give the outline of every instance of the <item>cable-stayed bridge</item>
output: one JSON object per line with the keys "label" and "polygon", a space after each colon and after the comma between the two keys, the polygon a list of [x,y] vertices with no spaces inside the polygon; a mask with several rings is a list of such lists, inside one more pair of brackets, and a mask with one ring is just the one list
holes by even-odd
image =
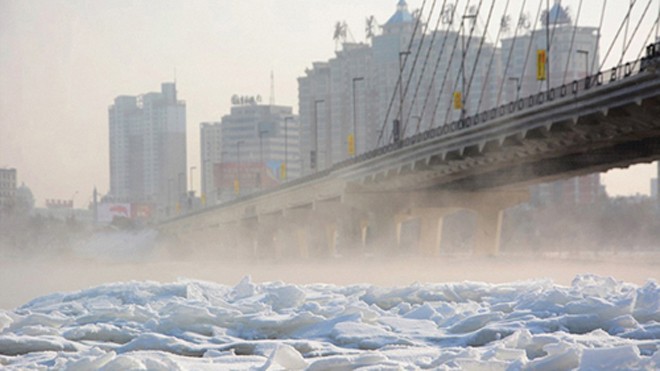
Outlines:
{"label": "cable-stayed bridge", "polygon": [[[390,104],[393,113],[383,122],[382,146],[271,190],[244,196],[232,201],[162,222],[159,227],[163,233],[181,241],[222,250],[228,255],[269,256],[320,256],[336,254],[339,245],[344,251],[371,252],[395,250],[399,247],[402,223],[411,219],[420,219],[418,250],[423,253],[436,254],[440,246],[443,217],[459,209],[473,209],[478,217],[474,252],[485,254],[498,253],[503,210],[528,199],[527,185],[660,159],[660,47],[659,43],[647,45],[638,59],[589,75],[581,79],[552,86],[548,84],[535,93],[471,114],[465,111],[457,120],[406,135],[394,113],[396,105]],[[403,79],[400,75],[391,103],[409,87],[403,88]],[[466,98],[459,95],[455,104],[460,110]],[[630,17],[629,11],[619,29]]]}

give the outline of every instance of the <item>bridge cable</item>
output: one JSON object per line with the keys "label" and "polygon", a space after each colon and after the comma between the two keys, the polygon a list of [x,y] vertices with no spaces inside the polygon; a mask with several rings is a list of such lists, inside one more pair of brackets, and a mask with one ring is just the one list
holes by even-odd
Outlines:
{"label": "bridge cable", "polygon": [[[418,80],[416,85],[414,94],[406,118],[406,122],[408,123],[412,117],[412,113],[414,109],[415,102],[416,102],[421,84],[425,76],[424,76],[435,41],[438,31],[439,31],[441,22],[443,18],[443,10],[445,9],[446,1],[448,0],[443,0],[440,13],[438,16],[434,30],[431,39]],[[423,107],[418,118],[418,122],[416,127],[415,134],[418,133],[421,125],[423,114]],[[434,1],[432,7],[431,13],[429,15],[428,22],[430,22],[432,13],[435,6],[435,0]]]}
{"label": "bridge cable", "polygon": [[[437,0],[433,0],[424,28],[413,63],[413,65],[408,76],[403,96],[406,97],[414,74],[417,63],[430,23],[436,4]],[[420,83],[426,68],[427,63],[435,37],[435,33],[434,33],[428,48],[421,70],[413,98],[411,99],[409,112],[412,112],[418,93]],[[401,132],[404,137],[409,123],[409,114],[405,116],[402,112],[401,119],[405,118],[403,127]]]}
{"label": "bridge cable", "polygon": [[647,45],[649,45],[649,40],[653,34],[654,28],[657,30],[657,28],[660,24],[660,13],[659,13],[654,22],[645,40],[635,61],[640,61],[642,55],[646,49]]}
{"label": "bridge cable", "polygon": [[[447,29],[443,37],[442,45],[438,54],[432,75],[428,85],[427,93],[424,101],[420,115],[423,118],[432,91],[434,91],[435,85],[435,81],[439,67],[441,61],[444,54],[446,42],[450,33],[450,28],[453,21],[456,9],[455,4],[450,6],[451,11],[451,15],[447,24]],[[445,8],[443,5],[440,16],[442,18],[445,14]],[[432,119],[429,124],[427,130],[432,126]]]}
{"label": "bridge cable", "polygon": [[524,13],[526,2],[526,0],[523,0],[520,12],[514,33],[514,37],[508,54],[507,61],[502,78],[498,92],[496,103],[496,107],[500,105],[501,101],[501,97],[504,86],[504,84],[507,80],[507,75],[512,56],[515,45],[516,44],[518,31],[521,27],[521,23]]}
{"label": "bridge cable", "polygon": [[[574,53],[573,51],[576,32],[577,32],[581,11],[583,0],[579,1],[578,9],[575,22],[573,29],[569,51],[565,66],[563,78],[562,80],[562,84],[566,84],[566,80],[571,59]],[[587,75],[589,72],[587,70]],[[588,65],[588,60],[587,63]]]}
{"label": "bridge cable", "polygon": [[[542,1],[539,1],[539,5],[530,37],[528,46],[524,61],[523,67],[521,71],[520,75],[518,79],[518,83],[515,100],[518,100],[520,97],[520,92],[522,89],[523,84],[527,67],[534,42],[535,37],[543,3]],[[547,41],[548,31],[550,26],[548,21],[550,20],[548,15],[546,22],[546,39]],[[549,45],[549,39],[546,45],[550,46]]]}
{"label": "bridge cable", "polygon": [[[491,4],[485,25],[484,30],[473,66],[467,88],[464,94],[466,101],[470,97],[471,87],[481,53],[484,43],[486,39],[486,35],[490,22],[495,3],[495,0]],[[493,48],[492,52],[493,56],[495,54],[495,50]],[[487,80],[484,80],[483,83],[485,85],[487,84]],[[474,111],[476,114],[479,111]]]}
{"label": "bridge cable", "polygon": [[648,0],[647,6],[645,8],[642,15],[635,28],[632,35],[630,37],[629,41],[626,45],[622,53],[621,57],[619,61],[619,65],[621,65],[623,61],[625,55],[628,49],[632,43],[634,38],[642,23],[642,22],[646,16],[647,13],[653,0]]}
{"label": "bridge cable", "polygon": [[[542,93],[544,82],[548,91],[550,87],[550,71],[550,58],[552,46],[554,45],[554,40],[558,22],[560,17],[558,15],[554,18],[552,29],[552,33],[549,32],[550,26],[550,10],[548,7],[546,18],[546,38],[550,39],[546,42],[547,48],[546,59],[547,63],[546,70],[547,75],[545,81],[539,81],[539,87],[538,91]],[[561,9],[561,0],[558,0],[557,3]]]}
{"label": "bridge cable", "polygon": [[[503,24],[501,21],[500,24],[494,45],[494,49],[491,55],[490,62],[489,60],[487,71],[484,80],[485,82],[482,87],[477,106],[476,112],[480,112],[481,106],[485,92],[486,88],[488,87],[488,83],[494,60],[495,56],[499,53],[496,52],[499,44],[500,38],[503,28]],[[510,2],[510,0],[507,0],[504,10],[503,15],[503,20],[506,15]]]}
{"label": "bridge cable", "polygon": [[[461,91],[461,98],[462,102],[461,113],[460,118],[462,119],[466,114],[466,92],[464,91],[465,87],[465,65],[467,54],[470,49],[470,45],[473,38],[474,31],[476,26],[476,18],[481,10],[483,0],[479,0],[479,3],[475,14],[474,15],[474,20],[471,26],[467,42],[465,46],[463,46],[464,39],[461,34],[462,51],[462,55],[460,71]],[[445,116],[445,123],[449,122],[449,116],[452,110],[452,105],[450,104],[447,108]],[[458,87],[459,79],[456,79],[454,82],[453,92],[457,91]],[[466,18],[462,18],[462,25]]]}
{"label": "bridge cable", "polygon": [[[553,23],[553,27],[549,42],[547,43],[547,47],[546,60],[549,61],[550,59],[550,53],[551,49],[554,44],[554,40],[558,22],[560,16],[556,16]],[[549,64],[546,68],[547,74],[546,81],[546,85],[548,91],[550,87],[550,72],[551,72]],[[550,9],[547,9],[548,13],[546,21],[546,26],[549,30]],[[539,92],[541,92],[543,88],[543,81],[539,81]],[[558,0],[557,3],[561,9],[561,0]],[[547,38],[547,32],[546,35]]]}
{"label": "bridge cable", "polygon": [[[380,145],[385,129],[387,125],[393,104],[397,95],[397,91],[401,84],[402,74],[399,72],[399,76],[393,90],[389,105],[386,114],[385,119],[382,126],[377,143],[377,145]],[[421,21],[421,17],[417,17],[414,28],[409,41],[406,51],[410,51],[412,46],[417,29]],[[407,61],[407,55],[402,65],[402,69],[404,68]],[[426,0],[424,0],[422,7],[426,4]]]}
{"label": "bridge cable", "polygon": [[592,63],[589,71],[594,71],[595,66],[596,68],[596,63],[598,55],[597,51],[599,50],[599,44],[601,37],[602,33],[601,32],[604,19],[605,9],[606,11],[607,5],[607,0],[604,0],[599,23],[598,30],[598,34],[596,40],[596,42],[594,48],[594,54],[592,59]]}
{"label": "bridge cable", "polygon": [[[446,81],[449,74],[449,70],[453,62],[454,56],[459,39],[460,34],[456,33],[455,41],[453,46],[445,72],[443,76],[443,79],[440,85],[440,90],[434,106],[433,112],[429,126],[429,127],[433,127],[435,120],[439,103],[442,98]],[[463,13],[465,14],[469,8],[470,0],[468,0]],[[453,17],[455,14],[455,8],[452,14],[452,25],[453,23]]]}
{"label": "bridge cable", "polygon": [[614,46],[614,45],[620,34],[626,21],[630,16],[633,7],[636,2],[636,0],[632,0],[631,4],[627,12],[627,13],[618,29],[613,40],[612,41],[604,58],[599,66],[598,71],[602,70]]}
{"label": "bridge cable", "polygon": [[[417,65],[418,59],[422,49],[431,16],[437,0],[433,0],[431,10],[429,11],[429,15],[420,39],[410,71],[406,80],[406,83],[402,93],[403,98],[402,102],[406,103],[405,102],[405,98],[407,97],[409,88]],[[406,130],[408,125],[408,121],[406,119],[405,124],[402,122],[398,123],[402,126],[400,131],[402,139],[405,136]],[[399,108],[400,112],[400,116],[401,122],[404,118],[403,106]],[[419,17],[421,21],[422,14],[426,0],[424,0]]]}

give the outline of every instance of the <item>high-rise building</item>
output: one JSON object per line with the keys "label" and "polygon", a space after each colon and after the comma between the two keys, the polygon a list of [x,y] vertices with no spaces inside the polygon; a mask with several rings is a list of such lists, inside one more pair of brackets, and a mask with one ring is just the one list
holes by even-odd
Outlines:
{"label": "high-rise building", "polygon": [[[446,20],[444,30],[425,32],[425,26],[409,12],[406,0],[399,0],[395,12],[382,27],[383,32],[370,38],[370,43],[344,43],[334,58],[326,62],[315,62],[299,80],[299,108],[301,124],[301,149],[304,173],[321,170],[354,155],[365,152],[392,141],[396,130],[401,138],[438,126],[467,114],[471,114],[490,104],[499,78],[498,71],[500,61],[498,48],[482,39],[483,30],[464,17],[461,22]],[[455,108],[452,103],[456,92],[462,97],[461,107]],[[316,158],[316,168],[311,160]]]}
{"label": "high-rise building", "polygon": [[219,200],[219,189],[215,186],[214,177],[214,168],[215,164],[221,163],[223,155],[221,122],[206,122],[200,124],[200,137],[201,181],[201,192],[202,202],[209,205],[216,204]]}
{"label": "high-rise building", "polygon": [[536,185],[531,188],[531,199],[532,203],[537,205],[550,204],[577,205],[591,204],[595,203],[602,197],[606,195],[605,189],[601,182],[600,173],[595,173],[583,176],[560,180],[553,182]]}
{"label": "high-rise building", "polygon": [[206,199],[209,204],[229,200],[238,196],[266,189],[300,176],[301,170],[299,125],[297,116],[293,115],[291,107],[259,104],[258,100],[245,98],[241,101],[235,97],[230,114],[223,117],[220,123],[206,123],[201,125],[200,129],[202,148],[201,156],[202,166],[202,182]]}
{"label": "high-rise building", "polygon": [[[537,20],[531,19],[522,21],[516,26],[515,37],[507,37],[502,40],[501,60],[503,71],[502,91],[496,103],[500,104],[544,91],[549,87],[555,87],[570,83],[597,72],[600,63],[598,46],[599,38],[598,27],[583,27],[574,25],[567,9],[556,0],[554,4],[548,11],[544,11],[540,18],[541,28],[534,28]],[[538,79],[539,69],[539,52],[546,53],[547,63],[544,67],[546,73],[540,73],[544,79]]]}
{"label": "high-rise building", "polygon": [[0,212],[4,211],[9,212],[13,211],[16,203],[17,181],[17,174],[16,169],[12,168],[8,169],[0,168]]}
{"label": "high-rise building", "polygon": [[150,203],[162,212],[182,201],[186,196],[186,103],[177,99],[176,83],[162,83],[160,92],[153,92],[138,96],[119,96],[109,108],[110,154],[110,185],[109,198],[116,202],[141,203]]}

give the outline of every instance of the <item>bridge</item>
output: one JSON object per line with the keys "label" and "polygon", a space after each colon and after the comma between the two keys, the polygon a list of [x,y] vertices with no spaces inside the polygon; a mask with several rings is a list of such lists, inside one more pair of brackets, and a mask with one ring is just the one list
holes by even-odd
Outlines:
{"label": "bridge", "polygon": [[649,45],[643,58],[470,116],[389,144],[339,163],[328,169],[287,183],[277,188],[244,196],[232,201],[161,222],[158,227],[163,234],[191,246],[205,246],[222,252],[228,256],[301,257],[394,252],[400,247],[402,223],[414,219],[420,222],[417,252],[433,255],[440,253],[443,219],[457,210],[466,209],[476,211],[475,254],[497,255],[504,210],[528,199],[527,185],[658,160],[660,155],[660,43]]}

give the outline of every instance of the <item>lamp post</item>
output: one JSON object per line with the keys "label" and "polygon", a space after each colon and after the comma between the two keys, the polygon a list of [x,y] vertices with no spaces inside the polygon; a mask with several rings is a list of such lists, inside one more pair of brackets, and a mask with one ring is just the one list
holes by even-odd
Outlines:
{"label": "lamp post", "polygon": [[196,168],[195,166],[191,166],[190,169],[190,187],[189,189],[192,193],[193,189],[193,171],[197,169]]}
{"label": "lamp post", "polygon": [[[399,107],[398,122],[394,125],[399,127],[393,129],[394,136],[396,136],[396,133],[401,133],[399,128],[404,127],[403,122],[403,106],[404,102],[403,91],[403,66],[402,57],[410,55],[410,51],[400,51],[399,54],[399,97],[400,103]],[[399,138],[393,138],[395,142]]]}
{"label": "lamp post", "polygon": [[420,128],[421,124],[421,121],[422,117],[418,115],[414,115],[410,117],[417,120],[416,130],[415,128],[415,134],[419,133]]}
{"label": "lamp post", "polygon": [[353,97],[353,155],[357,155],[357,127],[356,123],[357,119],[356,106],[356,82],[363,81],[364,81],[364,77],[355,77],[352,79]]}
{"label": "lamp post", "polygon": [[168,197],[166,209],[167,216],[169,216],[170,212],[170,208],[172,204],[171,193],[172,183],[173,185],[174,180],[173,178],[169,178],[168,181]]}
{"label": "lamp post", "polygon": [[258,169],[258,174],[257,178],[259,183],[259,190],[263,189],[262,185],[261,174],[261,169],[262,169],[264,165],[263,154],[263,135],[268,133],[268,131],[262,130],[260,130],[259,133],[260,158],[260,163]]}
{"label": "lamp post", "polygon": [[288,121],[293,119],[293,117],[291,116],[286,116],[284,119],[285,147],[284,166],[284,170],[282,178],[282,180],[286,181],[288,176]]}
{"label": "lamp post", "polygon": [[461,72],[461,119],[465,116],[466,109],[465,108],[465,98],[466,100],[465,83],[466,78],[465,75],[465,61],[467,50],[466,50],[464,34],[464,24],[466,19],[471,19],[476,20],[476,14],[472,14],[470,15],[463,15],[462,20],[460,25],[461,29],[461,43],[462,51],[461,68],[460,66]]}
{"label": "lamp post", "polygon": [[314,105],[314,117],[313,138],[314,147],[310,154],[310,166],[316,173],[318,170],[318,104],[326,102],[322,99],[318,100],[315,100]]}
{"label": "lamp post", "polygon": [[512,95],[512,101],[518,99],[518,96],[520,89],[519,81],[521,80],[517,77],[510,77],[509,76],[508,81],[515,81],[516,84],[515,85],[516,91],[515,98],[513,94]]}
{"label": "lamp post", "polygon": [[244,141],[243,140],[236,142],[237,152],[237,166],[236,175],[235,192],[237,196],[240,195],[240,176],[241,170],[240,149],[240,145],[244,143]]}
{"label": "lamp post", "polygon": [[585,77],[590,76],[589,65],[589,51],[587,50],[576,50],[576,53],[585,55]]}

